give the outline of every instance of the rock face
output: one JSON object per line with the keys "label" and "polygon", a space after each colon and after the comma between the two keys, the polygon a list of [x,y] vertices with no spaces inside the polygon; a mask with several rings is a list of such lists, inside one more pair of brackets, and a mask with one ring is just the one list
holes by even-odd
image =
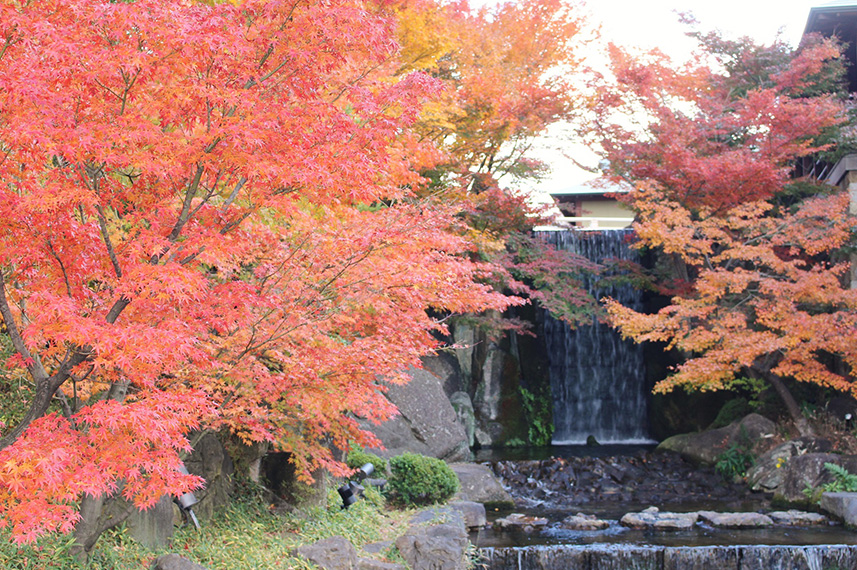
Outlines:
{"label": "rock face", "polygon": [[454,463],[449,465],[459,478],[460,488],[455,496],[457,500],[478,502],[492,506],[513,505],[512,498],[488,466],[474,463]]}
{"label": "rock face", "polygon": [[388,458],[406,452],[417,453],[451,461],[469,460],[470,452],[467,434],[443,389],[442,380],[427,371],[420,369],[414,369],[409,372],[411,379],[406,385],[390,387],[386,397],[398,408],[400,415],[379,425],[373,425],[365,421],[363,427],[378,436],[385,448],[384,450],[374,449],[369,451]]}
{"label": "rock face", "polygon": [[739,444],[760,453],[766,451],[775,433],[775,423],[757,414],[751,414],[740,420],[722,428],[697,433],[677,435],[666,439],[659,445],[657,449],[673,451],[679,454],[686,459],[695,463],[712,465],[716,462],[718,457],[733,445]]}
{"label": "rock face", "polygon": [[466,392],[458,391],[450,395],[449,400],[455,411],[459,421],[464,428],[466,434],[468,445],[472,448],[475,444],[476,422],[475,413],[470,396]]}

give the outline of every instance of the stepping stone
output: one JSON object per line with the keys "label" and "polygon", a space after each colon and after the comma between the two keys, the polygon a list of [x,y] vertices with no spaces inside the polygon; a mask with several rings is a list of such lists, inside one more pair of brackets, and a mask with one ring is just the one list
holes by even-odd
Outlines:
{"label": "stepping stone", "polygon": [[524,530],[532,530],[536,528],[540,528],[545,526],[549,523],[546,518],[531,516],[517,513],[513,513],[504,518],[495,520],[494,525],[502,529],[518,528]]}
{"label": "stepping stone", "polygon": [[638,513],[627,513],[620,519],[620,523],[624,526],[635,528],[650,528],[658,530],[686,530],[694,527],[699,517],[697,512],[686,513],[662,512],[656,507],[650,507]]}
{"label": "stepping stone", "polygon": [[791,509],[787,511],[777,511],[767,514],[777,525],[796,526],[800,526],[821,525],[829,523],[829,519],[823,515],[818,513],[808,512]]}
{"label": "stepping stone", "polygon": [[729,512],[721,513],[710,511],[700,511],[698,514],[703,521],[715,527],[733,529],[748,529],[772,526],[774,522],[771,517],[763,514],[752,512]]}
{"label": "stepping stone", "polygon": [[569,530],[594,531],[599,530],[603,530],[609,527],[610,523],[607,521],[599,519],[594,515],[586,515],[582,513],[578,513],[578,514],[567,517],[560,524],[561,528]]}

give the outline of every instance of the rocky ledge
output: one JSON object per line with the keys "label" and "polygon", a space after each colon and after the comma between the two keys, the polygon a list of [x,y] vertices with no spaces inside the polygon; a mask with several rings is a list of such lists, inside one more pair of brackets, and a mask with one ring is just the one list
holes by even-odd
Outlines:
{"label": "rocky ledge", "polygon": [[676,505],[717,501],[729,509],[740,510],[740,506],[750,501],[757,503],[759,508],[767,507],[766,494],[750,491],[746,485],[727,482],[711,467],[694,465],[674,452],[654,451],[627,456],[551,458],[544,460],[522,461],[501,461],[491,464],[494,470],[519,506],[528,507],[534,503],[544,503],[560,508],[572,508],[592,504],[621,503],[643,505]]}

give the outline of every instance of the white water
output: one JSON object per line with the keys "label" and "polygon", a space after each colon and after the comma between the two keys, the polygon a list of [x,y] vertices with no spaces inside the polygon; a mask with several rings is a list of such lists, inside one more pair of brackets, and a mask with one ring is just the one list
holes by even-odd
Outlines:
{"label": "white water", "polygon": [[[546,314],[544,328],[553,398],[554,445],[584,444],[591,435],[601,444],[640,444],[651,443],[647,430],[648,402],[645,386],[645,371],[642,346],[621,338],[615,330],[593,318],[592,323],[575,330]],[[597,263],[610,258],[636,261],[637,253],[629,248],[629,230],[607,230],[595,232],[582,232],[571,230],[538,232],[540,236],[560,249],[580,254]],[[590,286],[590,292],[598,298],[609,296],[637,310],[642,308],[642,294],[629,286],[600,289]]]}

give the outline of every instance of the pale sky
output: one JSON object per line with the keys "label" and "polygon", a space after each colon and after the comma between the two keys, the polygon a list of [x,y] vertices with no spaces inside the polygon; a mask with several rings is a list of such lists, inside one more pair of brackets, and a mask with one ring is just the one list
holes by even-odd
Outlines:
{"label": "pale sky", "polygon": [[[691,12],[699,22],[699,31],[718,29],[727,37],[749,36],[762,43],[771,43],[781,29],[783,39],[792,45],[797,44],[804,29],[810,8],[826,4],[827,0],[615,0],[587,0],[586,7],[592,16],[591,21],[601,24],[603,39],[630,47],[634,46],[646,49],[657,47],[673,57],[680,58],[692,48],[692,42],[684,35],[686,28],[678,22],[677,11]],[[551,164],[554,173],[538,185],[538,190],[551,192],[579,184],[593,177],[590,173],[577,169],[570,160],[563,158],[560,152],[546,148],[539,152],[540,157]],[[569,145],[565,150],[580,161],[595,165],[598,160],[581,149],[575,149]],[[544,146],[557,146],[553,142]]]}

